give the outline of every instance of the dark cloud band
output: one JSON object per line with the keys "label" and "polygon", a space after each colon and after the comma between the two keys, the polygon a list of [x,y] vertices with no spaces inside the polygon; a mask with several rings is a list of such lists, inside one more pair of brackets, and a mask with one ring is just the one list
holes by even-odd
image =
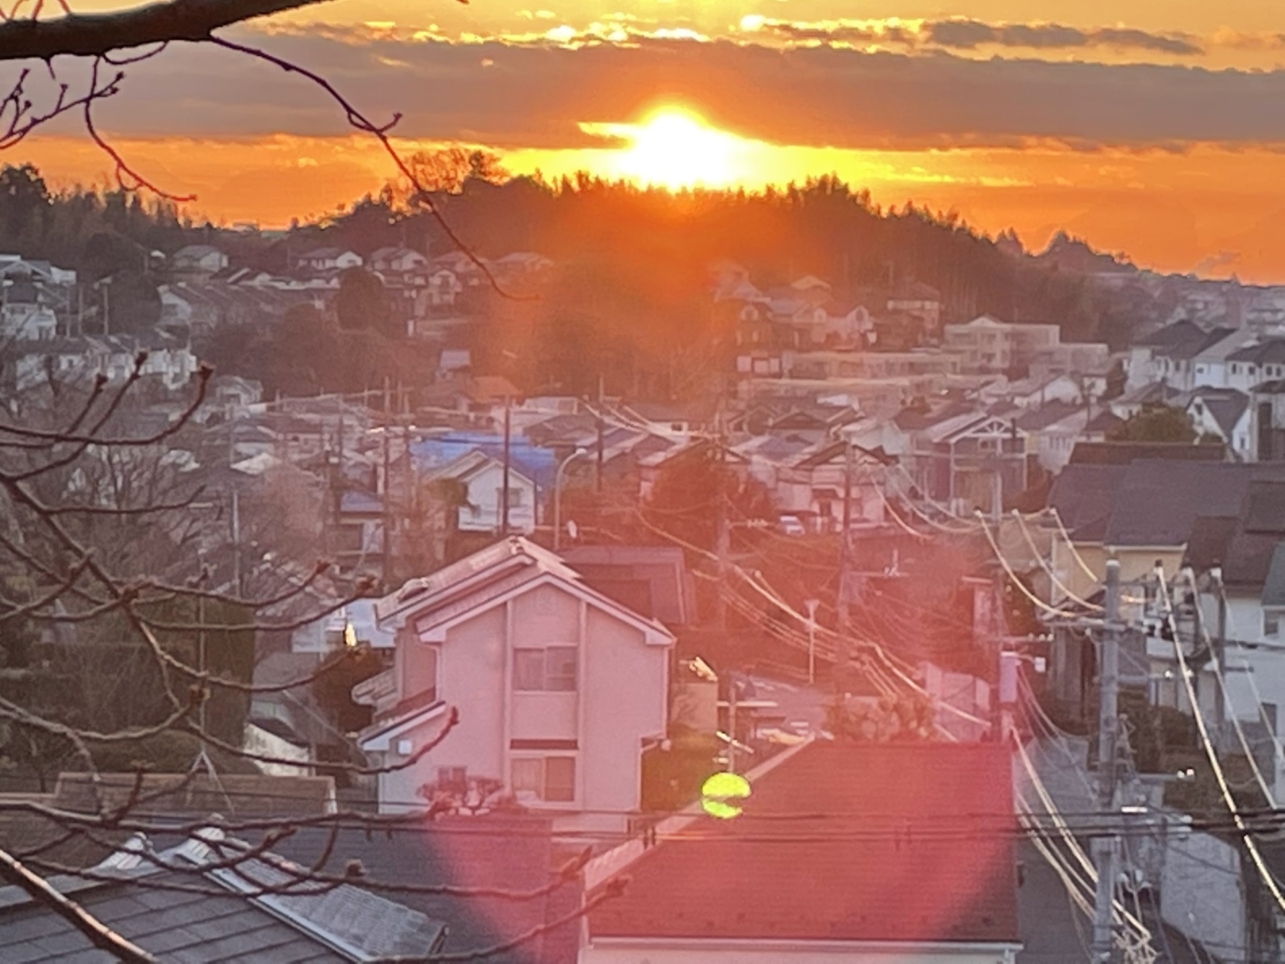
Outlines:
{"label": "dark cloud band", "polygon": [[[1183,65],[1055,63],[1032,59],[971,59],[944,52],[876,53],[826,46],[780,48],[719,40],[707,43],[637,39],[629,46],[598,44],[571,49],[552,43],[461,43],[334,30],[321,34],[254,35],[253,41],[325,75],[373,117],[401,110],[404,136],[475,141],[502,147],[572,147],[595,143],[578,129],[581,121],[621,122],[664,100],[686,101],[717,123],[741,134],[780,143],[864,148],[1016,144],[1031,138],[1054,139],[1082,148],[1111,145],[1176,149],[1195,141],[1235,145],[1285,143],[1285,72],[1215,71]],[[132,69],[127,92],[102,107],[102,122],[122,134],[223,136],[276,134],[331,135],[346,130],[332,103],[307,83],[220,50],[181,48]]]}

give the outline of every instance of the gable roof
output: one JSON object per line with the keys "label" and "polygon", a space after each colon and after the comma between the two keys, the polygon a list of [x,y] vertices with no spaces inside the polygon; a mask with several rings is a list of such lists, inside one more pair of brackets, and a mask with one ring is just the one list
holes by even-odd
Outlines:
{"label": "gable roof", "polygon": [[1234,362],[1247,362],[1253,364],[1276,364],[1285,362],[1285,339],[1271,339],[1266,341],[1247,345],[1228,355],[1227,360]]}
{"label": "gable roof", "polygon": [[[695,588],[681,549],[675,546],[579,546],[562,552],[562,556],[567,563],[580,573],[588,584],[634,609],[641,614],[655,617],[668,626],[679,626],[695,622]],[[645,591],[647,606],[635,605],[622,594],[626,583],[641,583]]]}
{"label": "gable roof", "polygon": [[[427,479],[455,479],[466,482],[491,466],[503,469],[502,461],[478,449],[474,449],[459,456],[431,472]],[[509,467],[509,474],[512,481],[520,481],[533,486],[535,482],[511,463]]]}
{"label": "gable roof", "polygon": [[[371,879],[380,881],[382,894],[430,918],[448,922],[448,932],[442,952],[449,955],[490,948],[566,917],[578,904],[582,890],[576,877],[546,894],[520,900],[496,896],[450,894],[433,888],[492,888],[501,893],[538,891],[550,886],[557,860],[548,817],[515,811],[497,811],[475,816],[443,816],[429,822],[420,815],[387,825],[372,835],[363,821],[344,821],[331,846],[328,827],[302,826],[276,847],[280,854],[306,867],[324,856],[323,871],[342,875],[349,860],[360,860]],[[479,958],[489,964],[573,964],[577,957],[580,921],[575,920],[508,951]]]}
{"label": "gable roof", "polygon": [[1015,943],[1017,939],[1017,885],[1010,830],[1014,827],[1009,753],[995,744],[868,744],[812,743],[757,779],[739,817],[727,820],[699,816],[673,839],[663,840],[622,870],[632,879],[624,895],[600,904],[588,917],[589,942],[617,940],[859,941]]}
{"label": "gable roof", "polygon": [[1197,389],[1192,395],[1187,407],[1192,408],[1196,402],[1201,403],[1216,423],[1226,438],[1230,439],[1237,424],[1248,408],[1249,398],[1246,394],[1235,389],[1221,389],[1207,390]]}
{"label": "gable roof", "polygon": [[397,591],[375,602],[375,611],[381,627],[415,618],[416,624],[430,622],[437,632],[475,612],[481,607],[494,605],[516,591],[524,591],[535,583],[552,581],[576,595],[641,630],[649,644],[669,645],[675,638],[662,624],[627,607],[592,587],[558,555],[522,537],[511,536],[458,561],[428,576],[410,580]]}
{"label": "gable roof", "polygon": [[[140,838],[81,875],[48,877],[49,883],[128,941],[163,958],[197,963],[253,961],[267,963],[373,961],[395,955],[425,956],[439,949],[445,937],[444,923],[347,883],[319,892],[314,884],[290,894],[293,877],[271,853],[237,861],[235,872],[216,865],[250,848],[209,828],[201,836],[146,859],[140,853],[148,844]],[[46,905],[35,901],[18,886],[0,887],[0,944],[6,961],[79,962],[107,960],[85,937]],[[281,893],[257,894],[264,887],[281,889]]]}
{"label": "gable roof", "polygon": [[1017,424],[1020,429],[1027,431],[1036,431],[1048,428],[1061,422],[1069,420],[1077,416],[1082,416],[1087,425],[1088,411],[1084,406],[1060,401],[1053,401],[1025,413],[1018,417]]}

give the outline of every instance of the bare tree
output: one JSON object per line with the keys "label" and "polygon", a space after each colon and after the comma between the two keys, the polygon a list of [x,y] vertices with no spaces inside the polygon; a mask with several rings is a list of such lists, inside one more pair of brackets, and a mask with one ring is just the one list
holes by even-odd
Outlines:
{"label": "bare tree", "polygon": [[[232,654],[237,640],[274,630],[284,632],[317,619],[370,590],[372,584],[328,581],[329,564],[279,557],[266,590],[251,597],[228,578],[229,561],[202,557],[194,547],[225,542],[225,521],[202,513],[202,485],[183,465],[210,372],[203,368],[171,423],[153,431],[131,431],[131,394],[142,389],[143,354],[124,383],[111,388],[101,376],[84,392],[50,384],[26,411],[12,399],[0,421],[0,655],[0,752],[40,758],[44,766],[64,764],[85,772],[92,806],[65,810],[32,800],[2,799],[0,810],[36,813],[58,828],[55,838],[107,843],[121,831],[197,837],[209,830],[208,818],[179,827],[151,815],[159,791],[148,787],[140,766],[129,788],[103,780],[103,763],[127,760],[150,742],[169,741],[168,752],[214,754],[250,765],[297,763],[244,747],[225,717],[255,693],[306,688],[336,665],[332,660],[313,673],[270,686],[253,683],[248,673],[229,672],[209,657],[216,639]],[[329,828],[330,840],[312,869],[281,864],[284,881],[252,882],[252,894],[323,893],[354,878],[321,872],[340,826],[393,827],[424,819],[342,812],[317,816],[222,820],[219,831],[255,840],[222,851],[219,865],[235,868],[250,860],[271,860],[270,848],[305,825]],[[48,885],[41,874],[94,873],[50,858],[46,841],[16,853],[0,851],[0,875],[48,905],[94,943],[126,961],[152,959]],[[477,959],[509,950],[585,913],[612,888],[565,915],[491,947],[431,959]],[[412,766],[455,727],[454,709],[437,735],[406,759],[381,767],[368,766],[358,757],[332,766],[360,777]],[[486,891],[482,895],[527,901],[548,892]],[[469,896],[469,889],[440,884],[423,891]],[[561,886],[577,874],[582,861],[548,885]],[[193,889],[202,887],[201,868],[190,868]],[[358,873],[364,886],[388,890],[377,880]],[[179,788],[200,771],[193,766]]]}

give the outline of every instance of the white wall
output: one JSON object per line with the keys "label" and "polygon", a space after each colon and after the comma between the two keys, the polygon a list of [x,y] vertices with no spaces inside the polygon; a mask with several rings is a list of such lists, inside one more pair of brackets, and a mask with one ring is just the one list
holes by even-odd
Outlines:
{"label": "white wall", "polygon": [[[500,524],[500,492],[503,486],[503,467],[498,463],[490,462],[468,481],[468,500],[477,510],[464,506],[459,509],[459,529],[466,531],[497,531]],[[510,470],[509,479],[510,490],[520,492],[520,504],[510,507],[508,518],[510,531],[530,534],[535,528],[535,490],[532,482]]]}
{"label": "white wall", "polygon": [[[569,803],[529,803],[551,814],[557,830],[593,829],[624,830],[628,812],[639,808],[642,739],[665,736],[668,692],[668,647],[645,644],[641,631],[555,585],[541,585],[447,631],[437,659],[438,697],[459,709],[459,723],[443,742],[409,768],[380,776],[380,811],[395,812],[423,807],[416,789],[435,780],[438,767],[465,767],[470,777],[497,779],[508,787],[514,757],[575,755],[577,799]],[[580,650],[576,692],[512,692],[512,648],[556,646],[575,645]],[[399,637],[397,658],[404,699],[424,686],[427,645],[407,633]],[[511,740],[578,740],[577,750],[510,750]],[[442,727],[439,718],[399,738],[411,740],[411,754]],[[404,758],[390,752],[388,763]]]}

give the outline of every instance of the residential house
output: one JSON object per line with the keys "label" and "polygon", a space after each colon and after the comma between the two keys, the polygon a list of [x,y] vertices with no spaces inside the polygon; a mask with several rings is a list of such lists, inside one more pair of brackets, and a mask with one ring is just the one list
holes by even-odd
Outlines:
{"label": "residential house", "polygon": [[684,437],[708,424],[708,413],[695,411],[691,406],[683,407],[670,404],[640,401],[620,405],[622,410],[637,427],[650,433],[670,437]]}
{"label": "residential house", "polygon": [[983,315],[967,323],[945,325],[943,331],[943,347],[961,354],[964,371],[1005,373],[1014,372],[1024,375],[1037,357],[1060,344],[1060,330],[1056,324],[1021,324],[1004,322],[987,315]]}
{"label": "residential house", "polygon": [[1268,461],[1285,460],[1285,379],[1275,379],[1258,384],[1251,389],[1248,408],[1249,422],[1248,427],[1249,447],[1248,461]]}
{"label": "residential house", "polygon": [[1285,340],[1280,338],[1253,342],[1244,346],[1227,356],[1226,363],[1228,368],[1227,386],[1246,393],[1262,382],[1285,378]]}
{"label": "residential house", "polygon": [[60,268],[43,259],[33,259],[14,254],[0,253],[0,280],[33,280],[53,289],[66,291],[76,284],[77,274],[75,270]]}
{"label": "residential house", "polygon": [[674,546],[585,545],[562,550],[560,554],[565,562],[579,574],[587,585],[620,602],[626,603],[637,614],[658,619],[668,628],[675,631],[697,623],[695,579],[687,568],[682,549]]}
{"label": "residential house", "polygon": [[1081,388],[1077,380],[1066,374],[1059,374],[1043,377],[1030,377],[1011,382],[999,390],[999,394],[1014,405],[1025,410],[1038,408],[1050,402],[1077,405],[1083,401]]}
{"label": "residential house", "polygon": [[0,282],[0,337],[7,341],[46,341],[54,339],[58,332],[57,316],[50,297],[36,281],[25,279],[5,279]]}
{"label": "residential house", "polygon": [[1083,405],[1057,401],[1023,413],[1017,419],[1017,426],[1033,441],[1035,455],[1040,466],[1050,473],[1058,473],[1069,461],[1075,446],[1082,438],[1089,420],[1089,409]]}
{"label": "residential house", "polygon": [[1184,393],[1162,381],[1156,381],[1144,384],[1110,400],[1106,404],[1111,413],[1123,420],[1135,417],[1148,407],[1161,405],[1168,406],[1177,405]]}
{"label": "residential house", "polygon": [[[1104,343],[1074,342],[1060,342],[1036,352],[1030,361],[1029,370],[1032,377],[1042,378],[1057,374],[1069,374],[1080,376],[1095,374],[1103,377],[1112,364],[1109,346]],[[1102,390],[1092,393],[1101,398]]]}
{"label": "residential house", "polygon": [[109,385],[121,384],[132,375],[140,352],[146,354],[140,373],[144,376],[153,376],[171,391],[185,386],[199,366],[187,343],[171,339],[159,333],[135,336],[91,336],[20,343],[16,349],[10,377],[15,388],[21,391],[51,379],[58,381],[89,380],[99,375],[105,376]]}
{"label": "residential house", "polygon": [[[749,774],[746,797],[711,803],[711,816],[694,807],[662,823],[655,845],[628,844],[593,859],[586,868],[586,887],[591,897],[620,876],[630,880],[622,895],[598,904],[588,915],[580,964],[810,964],[891,961],[1009,964],[1018,952],[1018,877],[1013,841],[1017,826],[1013,810],[1009,750],[1001,744],[810,743],[787,750]],[[942,827],[964,819],[968,832],[942,833]]]}
{"label": "residential house", "polygon": [[506,489],[504,462],[477,449],[465,453],[431,472],[425,481],[453,480],[463,486],[465,503],[458,508],[457,526],[460,531],[500,533],[505,518],[510,532],[531,533],[537,524],[538,496],[535,480],[510,464],[508,471],[507,494],[508,504],[507,517],[501,508]]}
{"label": "residential house", "polygon": [[465,287],[456,273],[447,267],[436,267],[427,277],[426,288],[429,305],[434,308],[439,308],[453,306]]}
{"label": "residential house", "polygon": [[[1281,761],[1278,744],[1285,723],[1280,717],[1285,704],[1285,638],[1282,625],[1285,615],[1285,465],[1242,466],[1251,479],[1229,514],[1216,505],[1199,516],[1185,561],[1197,578],[1196,585],[1178,583],[1174,597],[1180,600],[1193,593],[1199,596],[1203,626],[1192,630],[1195,669],[1201,669],[1221,651],[1224,688],[1211,679],[1198,696],[1213,705],[1204,706],[1223,745],[1240,751],[1238,735],[1229,732],[1221,720],[1236,718],[1259,745],[1254,751],[1265,771],[1272,775],[1274,793],[1285,792],[1285,761]],[[1176,693],[1172,705],[1187,706]]]}
{"label": "residential house", "polygon": [[195,244],[182,247],[173,253],[168,261],[173,274],[197,277],[209,277],[227,268],[229,264],[228,256],[215,246],[206,244]]}
{"label": "residential house", "polygon": [[962,357],[958,352],[944,351],[913,350],[902,352],[880,351],[838,351],[823,350],[785,353],[782,357],[785,374],[792,379],[827,381],[850,379],[863,381],[953,375],[962,372]]}
{"label": "residential house", "polygon": [[834,441],[809,448],[791,461],[775,464],[770,485],[774,507],[782,514],[794,516],[815,532],[842,531],[846,490],[851,523],[855,525],[881,524],[886,520],[885,499],[890,487],[890,458],[882,452],[860,449],[845,441]]}
{"label": "residential house", "polygon": [[1001,513],[1005,499],[1025,490],[1028,483],[1027,449],[1028,433],[1019,426],[1016,416],[1006,417],[978,410],[970,403],[962,403],[926,414],[907,409],[895,421],[909,438],[909,448],[905,460],[907,468],[919,490],[931,499],[943,502],[963,515],[978,509],[994,514]]}
{"label": "residential house", "polygon": [[[1049,497],[1049,506],[1057,512],[1070,537],[1070,546],[1063,540],[1053,540],[1052,569],[1060,582],[1082,598],[1096,591],[1110,556],[1120,561],[1122,580],[1145,579],[1159,560],[1167,572],[1176,571],[1184,556],[1198,515],[1231,516],[1238,511],[1255,467],[1215,460],[1223,455],[1219,447],[1184,445],[1182,458],[1174,446],[1123,446],[1122,451],[1135,453],[1136,458],[1123,464],[1075,462],[1082,446],[1077,446],[1072,460],[1055,479]],[[1159,457],[1148,457],[1151,447]],[[1089,579],[1085,567],[1096,576]]]}
{"label": "residential house", "polygon": [[450,812],[440,799],[433,820],[409,821],[382,827],[375,834],[356,822],[335,829],[323,826],[299,826],[274,849],[303,868],[318,865],[323,873],[343,875],[351,861],[359,861],[369,878],[381,882],[380,894],[432,919],[447,922],[447,934],[440,950],[442,961],[470,957],[492,964],[575,964],[580,942],[580,920],[574,916],[583,896],[579,876],[563,874],[568,850],[552,838],[550,822],[544,815],[468,806],[467,802]]}
{"label": "residential house", "polygon": [[[439,952],[446,940],[446,924],[347,882],[316,889],[315,893],[299,893],[295,868],[273,853],[260,851],[212,826],[198,831],[182,844],[155,852],[141,834],[81,875],[52,875],[48,884],[106,928],[159,959],[211,962],[253,961],[274,964],[294,962],[373,962],[395,957],[425,958]],[[0,943],[5,961],[97,961],[109,958],[50,901],[37,899],[19,885],[0,887]]]}
{"label": "residential house", "polygon": [[926,333],[935,335],[940,329],[942,301],[940,293],[934,288],[924,283],[911,280],[904,280],[897,284],[889,294],[885,306],[889,313],[901,313],[914,317],[920,321]]}
{"label": "residential house", "polygon": [[[624,831],[641,803],[641,751],[666,735],[669,651],[675,636],[664,626],[596,590],[560,557],[520,537],[510,537],[429,576],[412,580],[377,604],[380,627],[397,633],[393,678],[396,703],[376,709],[376,721],[360,735],[361,750],[395,769],[378,776],[380,811],[395,812],[426,808],[438,790],[471,786],[481,798],[512,796],[521,805],[552,817],[557,832]],[[430,749],[456,712],[456,724]]]}
{"label": "residential house", "polygon": [[424,273],[428,267],[428,259],[418,251],[402,246],[389,246],[377,249],[370,254],[367,263],[371,270],[387,280],[415,273]]}
{"label": "residential house", "polygon": [[1233,388],[1197,388],[1190,395],[1185,407],[1185,411],[1198,435],[1216,438],[1223,442],[1236,458],[1243,461],[1249,459],[1252,453],[1251,415],[1248,395]]}
{"label": "residential house", "polygon": [[361,256],[352,251],[332,246],[326,246],[310,250],[297,258],[296,265],[298,269],[317,274],[340,271],[356,267],[361,267],[363,263]]}
{"label": "residential house", "polygon": [[[1241,338],[1236,329],[1223,327],[1208,330],[1191,321],[1181,320],[1160,329],[1133,345],[1125,365],[1126,377],[1126,391],[1133,391],[1155,382],[1161,382],[1178,391],[1188,391],[1196,386],[1198,374],[1204,384],[1218,386],[1221,357],[1216,351],[1202,362],[1197,359],[1226,340]],[[1205,367],[1198,372],[1201,363]]]}

